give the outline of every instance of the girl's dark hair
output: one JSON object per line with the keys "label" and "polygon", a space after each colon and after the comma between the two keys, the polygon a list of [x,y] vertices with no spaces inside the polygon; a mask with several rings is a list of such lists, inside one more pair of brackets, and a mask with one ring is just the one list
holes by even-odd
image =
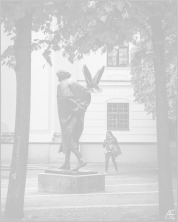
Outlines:
{"label": "girl's dark hair", "polygon": [[106,134],[109,133],[113,138],[114,136],[110,130],[106,132]]}

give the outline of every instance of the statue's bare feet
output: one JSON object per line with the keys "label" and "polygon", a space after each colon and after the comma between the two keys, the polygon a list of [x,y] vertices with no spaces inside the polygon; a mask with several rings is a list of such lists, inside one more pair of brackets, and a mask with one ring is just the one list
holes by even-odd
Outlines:
{"label": "statue's bare feet", "polygon": [[85,167],[87,164],[87,162],[85,161],[80,162],[75,168],[71,169],[73,171],[78,171],[81,167]]}

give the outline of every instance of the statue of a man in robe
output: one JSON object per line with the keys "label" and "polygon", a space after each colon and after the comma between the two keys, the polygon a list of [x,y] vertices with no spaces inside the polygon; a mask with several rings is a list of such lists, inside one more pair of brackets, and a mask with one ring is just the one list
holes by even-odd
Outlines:
{"label": "statue of a man in robe", "polygon": [[60,149],[59,147],[59,152],[63,152],[65,155],[65,160],[63,165],[58,169],[63,169],[70,170],[70,155],[72,151],[78,160],[78,165],[72,170],[77,170],[82,167],[83,167],[88,163],[83,159],[79,149],[79,140],[82,134],[84,127],[84,117],[88,107],[91,101],[91,92],[101,92],[101,90],[98,86],[99,81],[104,71],[104,66],[101,70],[100,69],[92,80],[91,75],[86,65],[84,67],[84,73],[87,85],[87,87],[82,86],[77,82],[72,79],[70,73],[63,70],[59,70],[56,75],[57,75],[59,83],[57,89],[57,100],[59,121],[60,121],[62,139]]}

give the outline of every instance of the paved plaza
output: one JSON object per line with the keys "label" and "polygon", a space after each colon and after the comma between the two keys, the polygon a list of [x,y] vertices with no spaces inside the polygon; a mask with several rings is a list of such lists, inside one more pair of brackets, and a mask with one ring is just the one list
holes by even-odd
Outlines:
{"label": "paved plaza", "polygon": [[[38,173],[44,172],[44,169],[56,167],[59,165],[44,165],[28,166],[26,188],[24,209],[25,207],[25,216],[24,220],[43,221],[139,221],[157,221],[158,215],[158,192],[157,169],[156,164],[132,164],[122,163],[118,164],[119,168],[119,175],[115,174],[112,164],[110,163],[109,173],[105,178],[105,192],[85,194],[66,194],[44,193],[38,192]],[[4,210],[8,184],[8,176],[9,172],[8,167],[3,166],[1,176],[2,177],[1,184],[1,195],[2,215]],[[104,164],[93,164],[89,163],[85,169],[96,170],[100,173],[104,173]],[[177,204],[176,196],[177,198],[177,184],[176,177],[174,174],[173,179],[173,185],[175,200]]]}

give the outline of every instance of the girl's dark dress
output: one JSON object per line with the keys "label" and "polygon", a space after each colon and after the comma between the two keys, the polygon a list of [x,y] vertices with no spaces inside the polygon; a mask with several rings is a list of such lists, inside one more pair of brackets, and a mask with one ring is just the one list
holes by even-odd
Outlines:
{"label": "girl's dark dress", "polygon": [[106,138],[103,143],[103,147],[106,148],[105,159],[105,172],[109,171],[108,170],[109,161],[110,157],[111,157],[113,164],[115,168],[116,172],[118,172],[117,164],[115,158],[120,154],[121,154],[120,148],[117,140],[113,135],[111,138]]}

